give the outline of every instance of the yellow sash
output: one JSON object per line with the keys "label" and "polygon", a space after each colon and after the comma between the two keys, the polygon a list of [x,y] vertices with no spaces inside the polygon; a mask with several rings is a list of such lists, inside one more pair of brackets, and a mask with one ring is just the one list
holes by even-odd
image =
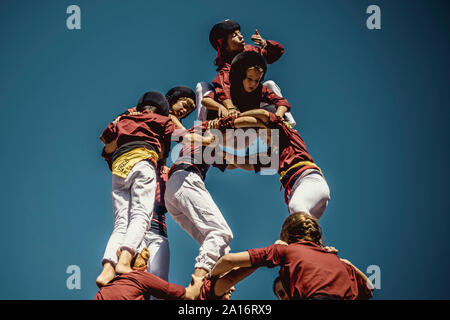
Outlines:
{"label": "yellow sash", "polygon": [[318,170],[319,170],[322,175],[323,175],[321,170],[315,163],[308,161],[302,161],[293,165],[286,170],[281,172],[280,175],[280,182],[284,176],[290,171],[295,168],[302,166],[313,166]]}
{"label": "yellow sash", "polygon": [[155,151],[151,150],[142,147],[140,148],[136,148],[125,153],[121,155],[113,162],[112,167],[112,173],[120,177],[125,179],[135,164],[143,160],[147,159],[152,160],[155,164],[158,160],[158,155]]}

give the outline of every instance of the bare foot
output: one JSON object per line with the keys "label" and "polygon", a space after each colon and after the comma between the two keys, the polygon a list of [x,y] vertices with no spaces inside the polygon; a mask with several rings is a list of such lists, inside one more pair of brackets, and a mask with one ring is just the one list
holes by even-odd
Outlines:
{"label": "bare foot", "polygon": [[126,274],[132,272],[133,270],[129,265],[118,263],[115,268],[115,272],[120,275],[121,274]]}
{"label": "bare foot", "polygon": [[103,269],[99,276],[97,277],[96,282],[97,286],[100,288],[108,283],[113,279],[115,275],[115,271],[113,266],[109,263],[105,263],[103,266]]}

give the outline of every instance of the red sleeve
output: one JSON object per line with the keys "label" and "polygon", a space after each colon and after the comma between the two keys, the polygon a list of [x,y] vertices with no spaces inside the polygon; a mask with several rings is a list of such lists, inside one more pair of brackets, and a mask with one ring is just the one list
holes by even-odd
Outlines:
{"label": "red sleeve", "polygon": [[222,102],[227,99],[231,99],[229,74],[231,68],[230,64],[227,63],[219,70],[217,76],[213,79],[212,83],[215,89],[215,92],[217,101]]}
{"label": "red sleeve", "polygon": [[211,90],[208,94],[204,95],[204,98],[210,98],[214,100],[215,100],[216,94],[218,94],[214,91],[216,90],[212,91]]}
{"label": "red sleeve", "polygon": [[354,270],[355,276],[355,278],[357,282],[358,287],[358,291],[359,293],[357,299],[360,300],[367,300],[373,297],[373,295],[372,291],[367,285],[366,280],[365,282],[363,278],[353,267],[349,266]]}
{"label": "red sleeve", "polygon": [[284,255],[284,251],[286,250],[287,246],[274,244],[264,248],[255,249],[251,249],[247,250],[250,256],[250,260],[253,267],[267,267],[271,268],[282,264]]}
{"label": "red sleeve", "polygon": [[253,51],[258,53],[265,57],[268,64],[271,64],[279,59],[284,52],[284,47],[280,44],[279,43],[272,40],[266,40],[267,44],[265,48],[263,50],[261,47],[253,45],[247,45],[244,47],[244,51]]}
{"label": "red sleeve", "polygon": [[114,124],[113,124],[115,120],[119,117],[130,114],[131,112],[135,112],[137,107],[133,107],[128,109],[127,110],[118,116],[109,124],[100,137],[103,140],[107,143],[111,142],[115,137],[116,132]]}
{"label": "red sleeve", "polygon": [[220,118],[219,120],[217,129],[223,132],[228,129],[232,129],[236,126],[234,126],[234,122],[236,118],[236,116],[226,116],[228,117]]}
{"label": "red sleeve", "polygon": [[267,123],[266,124],[267,127],[271,129],[275,128],[279,128],[279,127],[281,124],[281,122],[275,114],[271,112],[269,112],[269,119]]}
{"label": "red sleeve", "polygon": [[111,142],[115,139],[116,135],[116,130],[115,126],[112,121],[104,130],[101,135],[100,138],[105,144],[107,144]]}
{"label": "red sleeve", "polygon": [[146,271],[136,271],[135,277],[139,282],[145,291],[149,293],[149,295],[153,296],[157,298],[167,300],[184,299],[186,291],[185,288],[179,285],[170,283]]}
{"label": "red sleeve", "polygon": [[174,132],[172,134],[172,141],[180,142],[182,141],[184,136],[189,133],[189,131],[185,129],[177,128],[175,128]]}
{"label": "red sleeve", "polygon": [[204,277],[203,281],[203,285],[201,286],[200,293],[198,300],[221,300],[222,296],[216,296],[214,292],[214,289],[217,278],[209,279]]}
{"label": "red sleeve", "polygon": [[289,102],[284,98],[277,95],[277,94],[267,87],[263,85],[262,88],[262,92],[263,98],[262,96],[262,101],[267,102],[265,103],[276,105],[277,107],[281,106],[285,106],[289,109],[286,111],[290,111],[291,107]]}
{"label": "red sleeve", "polygon": [[164,154],[165,154],[164,158],[166,158],[167,157],[170,150],[171,140],[172,135],[174,132],[176,128],[173,122],[169,119],[170,120],[166,123],[164,135]]}
{"label": "red sleeve", "polygon": [[279,43],[272,40],[266,40],[267,44],[265,48],[263,49],[261,54],[266,58],[267,62],[267,63],[271,64],[279,59],[283,54],[285,50],[283,46]]}

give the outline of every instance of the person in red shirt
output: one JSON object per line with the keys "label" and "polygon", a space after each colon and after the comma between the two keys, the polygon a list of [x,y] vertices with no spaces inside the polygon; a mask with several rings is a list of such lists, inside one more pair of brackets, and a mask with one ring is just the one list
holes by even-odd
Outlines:
{"label": "person in red shirt", "polygon": [[[239,119],[252,119],[260,126],[262,125],[269,129],[259,136],[266,140],[267,145],[271,147],[271,155],[269,160],[273,160],[272,153],[276,156],[278,153],[278,162],[275,166],[280,176],[280,181],[285,190],[284,198],[290,213],[299,212],[306,212],[318,219],[322,216],[327,206],[330,199],[330,190],[321,170],[314,161],[307,149],[304,141],[297,130],[293,129],[281,119],[274,114],[275,110],[275,106],[269,105],[260,109],[250,110],[240,114],[234,122],[226,122],[229,126],[225,129],[241,128]],[[261,156],[257,157],[258,162],[241,168],[247,170],[253,170],[257,172],[262,168],[275,165],[271,163],[265,165],[261,163]],[[276,134],[278,138],[277,141],[270,134]],[[246,124],[252,121],[246,120]]]}
{"label": "person in red shirt", "polygon": [[[279,96],[266,86],[261,83],[267,70],[267,65],[263,56],[255,52],[249,51],[238,54],[233,60],[231,64],[230,75],[230,94],[234,105],[238,108],[239,112],[244,112],[248,110],[260,108],[261,105],[276,105],[276,115],[282,119],[286,112],[290,110],[290,103],[284,98]],[[227,115],[226,107],[220,102],[217,92],[211,92],[202,99],[202,104],[211,110],[218,110],[220,116]]]}
{"label": "person in red shirt", "polygon": [[[114,226],[113,231],[108,241],[102,261],[103,269],[96,281],[99,287],[103,286],[113,278],[115,273],[120,274],[131,272],[131,261],[142,241],[152,218],[156,188],[156,174],[155,170],[158,160],[167,158],[170,147],[172,133],[175,128],[173,122],[168,118],[169,106],[166,99],[160,92],[147,92],[140,99],[137,108],[137,112],[124,115],[116,122],[110,123],[101,135],[101,139],[105,146],[103,153],[105,158],[110,159],[109,163],[113,176],[112,190],[114,215]],[[120,247],[121,255],[117,260],[116,251]]]}
{"label": "person in red shirt", "polygon": [[[197,118],[202,121],[207,120],[211,120],[221,115],[225,116],[236,112],[236,107],[230,93],[230,76],[231,64],[234,57],[240,53],[245,52],[254,52],[262,55],[270,65],[280,58],[284,52],[284,47],[276,41],[263,39],[256,29],[252,39],[256,45],[246,45],[240,30],[240,25],[235,21],[228,19],[214,25],[210,32],[209,39],[212,46],[217,52],[217,56],[215,60],[217,67],[217,75],[212,82],[213,87],[205,82],[197,83],[196,90],[197,101],[199,105]],[[211,91],[215,92],[217,101],[224,106],[224,110],[219,110],[219,114],[214,108],[204,105],[200,102],[206,94],[210,93]],[[265,85],[281,96],[281,91],[274,81],[266,81]],[[295,125],[295,121],[289,112],[287,116],[291,125]]]}
{"label": "person in red shirt", "polygon": [[[179,285],[170,283],[146,271],[146,265],[150,255],[149,250],[145,249],[133,259],[133,271],[128,273],[116,276],[109,282],[100,288],[93,300],[148,300],[151,295],[159,299],[172,300],[179,299],[192,300],[199,298],[200,288],[203,284],[202,279],[197,277],[193,276],[190,284],[185,288]],[[121,253],[119,249],[118,254]]]}
{"label": "person in red shirt", "polygon": [[211,272],[211,277],[220,276],[237,267],[271,267],[280,266],[279,273],[282,285],[289,299],[294,300],[304,299],[313,300],[319,299],[350,300],[368,299],[372,297],[373,286],[363,273],[346,260],[340,259],[335,252],[331,252],[325,249],[323,245],[321,229],[316,219],[304,212],[292,213],[284,222],[280,234],[280,239],[287,244],[274,244],[264,248],[250,249],[246,251],[224,255],[217,263]]}

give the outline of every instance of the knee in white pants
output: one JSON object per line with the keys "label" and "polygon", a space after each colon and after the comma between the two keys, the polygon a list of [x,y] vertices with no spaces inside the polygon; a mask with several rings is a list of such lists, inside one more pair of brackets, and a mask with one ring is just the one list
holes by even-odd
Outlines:
{"label": "knee in white pants", "polygon": [[298,212],[304,212],[309,214],[318,220],[325,210],[330,199],[330,190],[326,182],[323,177],[315,174],[304,177],[309,180],[303,186],[300,181],[299,185],[294,188],[291,199],[288,206],[290,214]]}
{"label": "knee in white pants", "polygon": [[263,85],[268,88],[274,92],[279,96],[281,97],[282,96],[280,87],[272,80],[268,80],[264,82]]}

